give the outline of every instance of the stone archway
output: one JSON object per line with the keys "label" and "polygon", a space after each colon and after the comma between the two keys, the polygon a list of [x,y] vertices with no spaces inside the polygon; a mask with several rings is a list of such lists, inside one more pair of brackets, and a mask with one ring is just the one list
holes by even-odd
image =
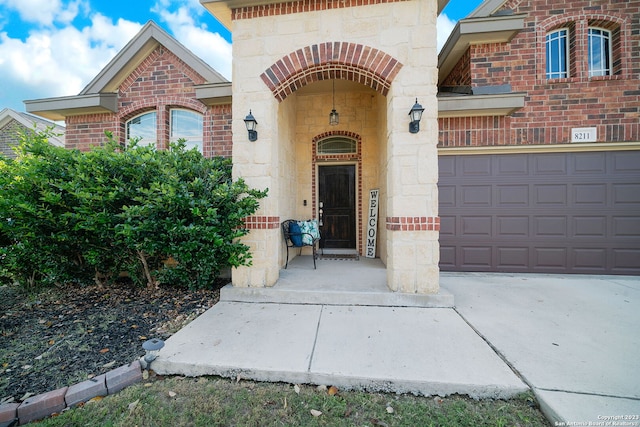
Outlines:
{"label": "stone archway", "polygon": [[302,87],[317,81],[331,79],[337,79],[353,81],[365,85],[386,96],[393,80],[402,67],[401,63],[393,57],[382,51],[365,45],[345,42],[327,42],[303,47],[283,57],[272,65],[260,76],[262,80],[269,88],[276,99],[280,102]]}

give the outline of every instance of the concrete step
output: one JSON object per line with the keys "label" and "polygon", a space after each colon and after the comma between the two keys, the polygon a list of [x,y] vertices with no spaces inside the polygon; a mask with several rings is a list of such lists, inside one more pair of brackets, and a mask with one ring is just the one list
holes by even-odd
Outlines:
{"label": "concrete step", "polygon": [[356,291],[323,289],[312,289],[304,288],[296,289],[279,287],[277,285],[271,288],[241,288],[228,285],[221,289],[220,300],[228,302],[245,302],[291,304],[313,304],[342,306],[346,305],[367,306],[406,307],[449,308],[454,307],[454,299],[453,295],[441,289],[440,293],[427,295],[402,293],[389,291],[361,290]]}

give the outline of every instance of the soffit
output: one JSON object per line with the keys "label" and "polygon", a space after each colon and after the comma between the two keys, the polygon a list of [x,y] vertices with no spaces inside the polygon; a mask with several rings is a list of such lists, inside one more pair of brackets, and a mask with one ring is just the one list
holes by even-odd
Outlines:
{"label": "soffit", "polygon": [[488,95],[467,95],[438,97],[438,118],[466,117],[481,116],[507,116],[524,107],[525,97],[524,91],[515,93]]}
{"label": "soffit", "polygon": [[65,120],[65,117],[76,115],[93,114],[100,114],[117,112],[117,94],[113,93],[105,93],[103,94],[94,94],[65,97],[51,98],[24,101],[26,107],[26,111],[51,120],[58,121]]}
{"label": "soffit", "polygon": [[[226,28],[230,31],[232,31],[232,15],[231,11],[238,8],[274,4],[283,3],[287,1],[251,0],[200,0],[200,3]],[[437,14],[439,15],[446,5],[448,4],[449,0],[437,0],[438,7]]]}
{"label": "soffit", "polygon": [[195,86],[195,95],[197,99],[207,106],[231,104],[232,100],[232,86],[231,81],[227,83],[218,83],[199,85]]}
{"label": "soffit", "polygon": [[514,37],[524,28],[525,15],[492,16],[479,18],[467,18],[459,21],[456,25],[452,33],[439,54],[438,68],[439,66],[439,83],[443,82],[470,46],[474,44],[505,43],[509,42]]}

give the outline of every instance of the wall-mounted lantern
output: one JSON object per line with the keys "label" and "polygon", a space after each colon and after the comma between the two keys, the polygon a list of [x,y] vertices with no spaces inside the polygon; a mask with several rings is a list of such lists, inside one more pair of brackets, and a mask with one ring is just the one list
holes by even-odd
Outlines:
{"label": "wall-mounted lantern", "polygon": [[409,113],[411,121],[409,125],[409,129],[410,133],[419,133],[419,124],[421,120],[422,115],[425,109],[418,103],[416,97],[416,101]]}
{"label": "wall-mounted lantern", "polygon": [[256,120],[252,114],[251,109],[249,113],[245,118],[244,120],[248,133],[248,137],[249,141],[256,141],[257,139],[257,133],[256,129],[257,125],[257,121]]}

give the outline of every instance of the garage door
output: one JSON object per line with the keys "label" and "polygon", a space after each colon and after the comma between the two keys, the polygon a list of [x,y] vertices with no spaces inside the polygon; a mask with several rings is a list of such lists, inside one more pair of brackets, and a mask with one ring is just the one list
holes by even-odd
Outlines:
{"label": "garage door", "polygon": [[476,271],[607,274],[640,274],[640,151],[602,152],[439,156],[439,203],[441,222],[440,243],[441,271]]}

